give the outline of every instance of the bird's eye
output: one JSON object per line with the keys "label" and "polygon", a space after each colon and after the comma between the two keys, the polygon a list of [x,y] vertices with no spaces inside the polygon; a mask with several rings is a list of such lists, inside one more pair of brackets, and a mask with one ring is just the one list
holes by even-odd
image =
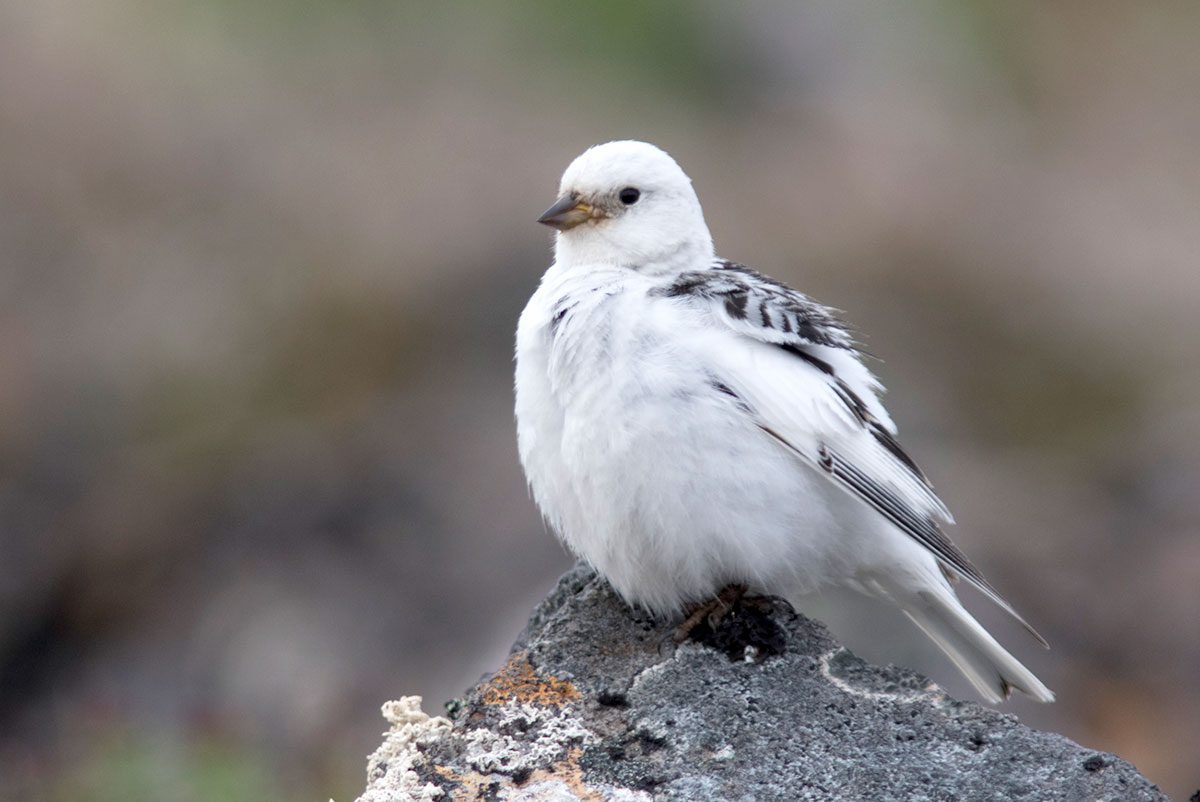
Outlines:
{"label": "bird's eye", "polygon": [[632,187],[627,187],[622,189],[621,189],[618,195],[619,200],[625,205],[631,205],[637,202],[640,197],[641,192],[637,189]]}

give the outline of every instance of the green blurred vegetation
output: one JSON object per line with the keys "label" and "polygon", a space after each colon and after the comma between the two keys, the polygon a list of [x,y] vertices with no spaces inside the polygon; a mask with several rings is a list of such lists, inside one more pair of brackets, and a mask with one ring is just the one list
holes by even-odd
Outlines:
{"label": "green blurred vegetation", "polygon": [[[151,4],[145,10],[165,28],[175,28],[181,24],[251,46],[274,59],[289,53],[289,59],[341,47],[348,37],[377,55],[390,52],[397,63],[432,71],[457,61],[478,65],[484,80],[492,70],[489,59],[503,59],[506,71],[526,72],[536,85],[559,87],[579,86],[581,96],[589,89],[605,92],[666,93],[679,105],[722,106],[737,103],[748,83],[755,80],[762,68],[731,10],[716,3],[698,4],[681,0],[646,3],[635,0],[577,4],[538,0],[492,3],[449,0],[445,2],[397,3],[380,0],[270,0],[249,4],[226,0],[207,0],[201,3]],[[400,73],[396,80],[414,77]],[[342,56],[354,60],[353,52]]]}
{"label": "green blurred vegetation", "polygon": [[81,761],[67,766],[50,788],[28,800],[34,802],[221,802],[278,802],[298,798],[320,798],[319,794],[288,794],[267,768],[270,763],[251,750],[224,739],[206,738],[180,743],[171,738],[157,739],[144,733],[110,731],[101,735]]}

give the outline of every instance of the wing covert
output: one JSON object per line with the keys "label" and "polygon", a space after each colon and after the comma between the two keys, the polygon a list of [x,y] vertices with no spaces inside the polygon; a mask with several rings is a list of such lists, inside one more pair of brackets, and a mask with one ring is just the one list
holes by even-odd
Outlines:
{"label": "wing covert", "polygon": [[[863,364],[851,332],[834,311],[792,289],[742,265],[721,260],[710,269],[683,273],[657,293],[707,306],[712,315],[738,336],[743,346],[719,358],[719,385],[744,403],[740,407],[759,427],[844,490],[862,501],[930,552],[946,570],[965,578],[1025,626],[1039,640],[1045,641],[1022,619],[942,530],[938,523],[954,521],[915,461],[903,450],[895,437],[896,428],[878,397],[883,388]],[[717,354],[731,350],[714,347],[710,352]]]}

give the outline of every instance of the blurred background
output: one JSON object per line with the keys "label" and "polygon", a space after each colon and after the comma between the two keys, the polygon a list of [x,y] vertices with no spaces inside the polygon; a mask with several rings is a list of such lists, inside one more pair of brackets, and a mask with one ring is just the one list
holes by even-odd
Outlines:
{"label": "blurred background", "polygon": [[[551,233],[532,222],[553,198],[561,170],[584,147],[614,138],[646,138],[668,149],[694,178],[721,254],[756,266],[846,311],[876,355],[903,438],[957,514],[956,541],[1054,645],[1045,653],[975,598],[968,602],[1060,695],[1057,705],[1011,704],[1021,719],[1127,758],[1179,800],[1200,786],[1200,55],[1198,3],[988,2],[770,4],[616,3],[396,4],[380,0],[0,1],[0,798],[31,801],[353,799],[363,786],[366,755],[379,743],[381,702],[419,692],[432,712],[499,663],[528,612],[571,561],[541,524],[518,467],[512,418],[511,357],[514,322],[550,258]],[[863,651],[927,669],[955,693],[970,694],[954,672],[881,623]]]}

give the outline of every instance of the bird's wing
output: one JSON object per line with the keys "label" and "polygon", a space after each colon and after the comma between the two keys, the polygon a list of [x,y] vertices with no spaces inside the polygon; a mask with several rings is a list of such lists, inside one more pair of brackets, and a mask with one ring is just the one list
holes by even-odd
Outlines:
{"label": "bird's wing", "polygon": [[713,317],[722,324],[719,340],[704,346],[718,370],[714,388],[740,400],[739,406],[759,427],[845,491],[863,501],[928,550],[950,574],[962,576],[1017,619],[1038,639],[1045,642],[1011,607],[938,525],[954,521],[917,464],[904,452],[895,437],[895,427],[878,397],[882,388],[863,363],[850,331],[829,308],[740,264],[721,261],[709,269],[684,273],[658,291],[661,295],[708,307]]}

